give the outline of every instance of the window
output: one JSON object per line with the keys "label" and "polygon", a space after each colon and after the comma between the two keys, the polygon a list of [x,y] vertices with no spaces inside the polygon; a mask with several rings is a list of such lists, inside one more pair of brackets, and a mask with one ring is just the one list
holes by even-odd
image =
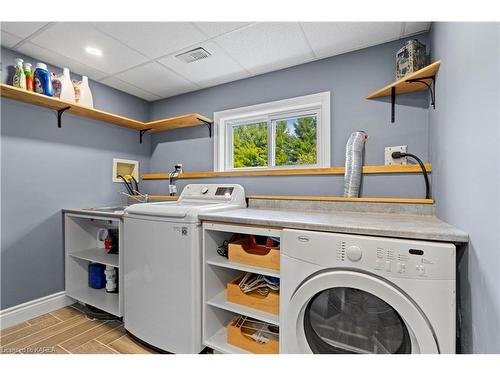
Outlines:
{"label": "window", "polygon": [[330,167],[330,92],[316,94],[214,113],[215,123],[215,147],[214,152],[215,170],[220,171],[265,169],[310,168]]}

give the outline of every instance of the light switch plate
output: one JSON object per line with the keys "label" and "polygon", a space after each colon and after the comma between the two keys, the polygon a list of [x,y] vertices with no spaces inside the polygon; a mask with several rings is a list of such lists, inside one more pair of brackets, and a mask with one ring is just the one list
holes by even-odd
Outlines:
{"label": "light switch plate", "polygon": [[397,159],[392,158],[392,153],[398,151],[404,153],[408,152],[407,151],[407,145],[400,145],[402,146],[397,146],[385,147],[385,165],[407,165],[407,158],[405,157]]}

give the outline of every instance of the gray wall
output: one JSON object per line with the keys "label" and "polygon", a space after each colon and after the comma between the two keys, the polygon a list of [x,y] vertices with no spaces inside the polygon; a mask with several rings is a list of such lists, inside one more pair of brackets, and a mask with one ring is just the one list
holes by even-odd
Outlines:
{"label": "gray wall", "polygon": [[[404,41],[395,41],[381,45],[262,75],[154,102],[151,111],[151,120],[181,113],[197,112],[212,117],[212,112],[324,91],[331,91],[332,98],[331,107],[332,130],[331,137],[332,166],[344,165],[345,144],[351,132],[362,129],[368,132],[369,138],[366,148],[366,165],[384,164],[384,146],[407,144],[410,152],[420,155],[424,161],[428,161],[428,99],[426,94],[419,94],[398,98],[400,104],[396,109],[396,124],[390,124],[390,104],[383,101],[369,101],[364,99],[366,95],[394,80],[395,54]],[[209,139],[206,127],[196,127],[152,135],[151,169],[153,173],[170,171],[177,162],[182,163],[186,171],[213,171],[213,139]],[[231,182],[242,183],[249,194],[289,194],[332,195],[341,196],[343,192],[343,176],[308,176],[304,177],[261,177],[231,178]],[[425,186],[421,175],[365,175],[363,195],[370,196],[421,197],[425,196]],[[168,183],[164,181],[147,183],[152,192],[165,194],[168,190]],[[178,181],[179,188],[188,183],[203,182],[203,180]],[[427,44],[427,33],[417,37]],[[228,179],[210,179],[211,182],[228,181]]]}
{"label": "gray wall", "polygon": [[442,219],[469,233],[470,241],[460,265],[460,297],[463,328],[463,351],[478,353],[500,353],[500,198],[500,133],[500,23],[434,23],[431,32],[432,58],[444,60],[437,79],[436,111],[430,110],[430,147],[433,170],[432,179],[438,214]]}
{"label": "gray wall", "polygon": [[[112,161],[114,157],[139,160],[142,174],[149,172],[150,146],[150,137],[140,146],[137,132],[104,123],[64,114],[62,130],[57,128],[55,112],[47,109],[2,98],[1,103],[1,272],[0,309],[4,309],[18,304],[64,290],[62,220],[61,209],[68,207],[89,207],[126,202],[117,192],[124,190],[120,185],[111,181],[112,171]],[[95,82],[89,82],[98,108],[142,120],[147,119],[149,106],[147,102]],[[4,83],[10,80],[9,67],[20,54],[2,48],[1,60],[3,68],[1,78]],[[36,60],[25,57],[28,62]]]}

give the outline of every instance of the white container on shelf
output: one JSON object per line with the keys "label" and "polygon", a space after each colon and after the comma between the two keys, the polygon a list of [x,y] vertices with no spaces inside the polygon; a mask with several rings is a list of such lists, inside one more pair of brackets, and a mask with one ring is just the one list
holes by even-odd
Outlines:
{"label": "white container on shelf", "polygon": [[57,78],[60,82],[61,87],[60,88],[60,99],[67,101],[73,102],[77,102],[75,100],[75,94],[73,86],[70,75],[70,72],[68,68],[64,68],[63,70],[63,74]]}
{"label": "white container on shelf", "polygon": [[82,76],[82,81],[77,84],[79,92],[79,98],[78,102],[79,104],[93,108],[93,98],[88,82],[88,77],[86,76]]}

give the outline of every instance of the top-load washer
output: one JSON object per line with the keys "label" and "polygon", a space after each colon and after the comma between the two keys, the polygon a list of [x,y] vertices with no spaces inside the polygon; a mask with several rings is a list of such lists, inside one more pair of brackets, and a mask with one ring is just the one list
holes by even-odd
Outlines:
{"label": "top-load washer", "polygon": [[455,353],[456,329],[455,261],[456,251],[454,244],[284,229],[281,244],[280,334],[281,353]]}
{"label": "top-load washer", "polygon": [[201,335],[201,302],[202,298],[201,283],[201,228],[198,216],[201,212],[205,213],[246,207],[245,194],[242,186],[234,184],[190,184],[185,187],[177,201],[136,204],[125,209],[124,220],[124,319],[125,329],[141,340],[153,346],[172,353],[198,353],[203,349]]}

